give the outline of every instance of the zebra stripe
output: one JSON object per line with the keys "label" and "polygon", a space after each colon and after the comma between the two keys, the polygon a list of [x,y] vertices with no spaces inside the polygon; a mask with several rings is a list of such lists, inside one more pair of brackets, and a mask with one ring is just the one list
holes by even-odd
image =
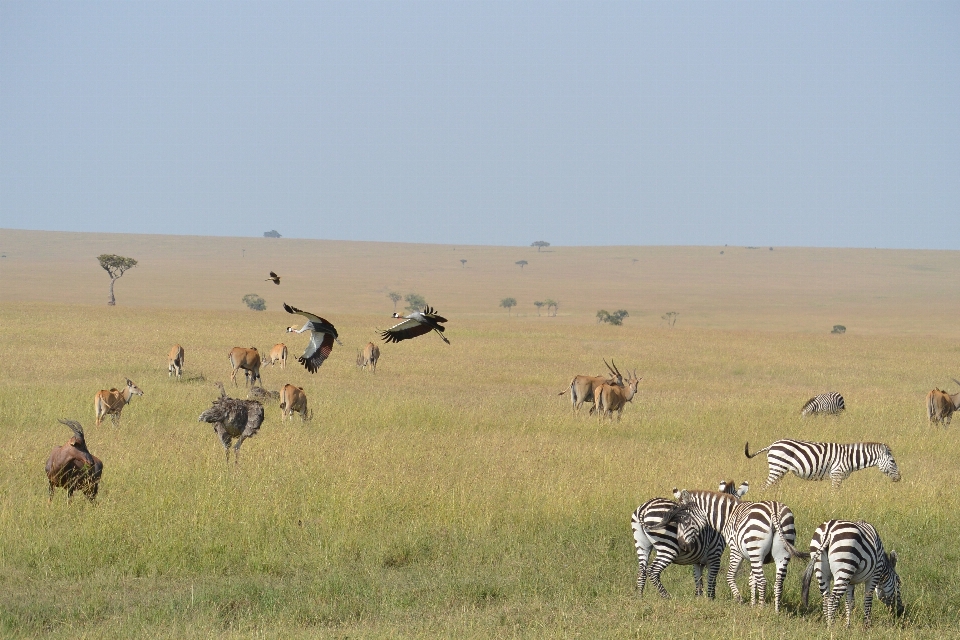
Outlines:
{"label": "zebra stripe", "polygon": [[[869,627],[874,592],[898,616],[903,614],[904,608],[901,597],[901,581],[896,571],[897,552],[886,553],[875,527],[863,521],[854,522],[839,520],[831,520],[820,525],[815,532],[810,544],[811,558],[803,577],[802,588],[802,603],[807,607],[811,577],[815,572],[823,601],[824,615],[830,627],[840,599],[844,597],[846,609],[846,626],[850,626],[856,584],[865,584],[864,615],[865,625]],[[834,585],[830,589],[831,578]]]}
{"label": "zebra stripe", "polygon": [[801,416],[806,417],[816,413],[839,414],[845,410],[844,398],[838,392],[830,392],[815,396],[806,402],[801,410]]}
{"label": "zebra stripe", "polygon": [[769,472],[764,488],[769,488],[781,480],[789,471],[803,479],[820,481],[829,475],[833,487],[837,488],[852,472],[876,466],[895,483],[902,478],[891,450],[885,443],[857,443],[845,444],[809,442],[793,440],[779,440],[751,454],[749,450],[749,443],[746,442],[744,451],[747,458],[753,458],[766,450]]}
{"label": "zebra stripe", "polygon": [[736,574],[743,559],[748,559],[751,567],[750,589],[751,605],[765,602],[766,586],[763,565],[773,561],[776,565],[776,577],[774,585],[774,609],[779,612],[782,595],[782,589],[789,561],[793,557],[806,558],[807,554],[800,553],[794,546],[796,535],[793,512],[784,504],[772,501],[754,502],[741,502],[729,495],[705,491],[681,492],[680,499],[684,503],[694,502],[707,513],[708,523],[720,531],[730,549],[730,557],[727,575],[727,582],[737,602],[744,602],[735,581]]}

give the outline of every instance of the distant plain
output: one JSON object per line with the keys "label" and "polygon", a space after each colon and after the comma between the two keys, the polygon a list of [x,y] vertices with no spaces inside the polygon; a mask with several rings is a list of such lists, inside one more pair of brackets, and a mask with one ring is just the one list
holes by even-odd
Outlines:
{"label": "distant plain", "polygon": [[[750,479],[752,499],[776,497],[794,509],[802,548],[819,522],[834,517],[869,520],[900,555],[908,616],[897,622],[877,603],[872,631],[863,631],[859,605],[850,637],[938,637],[955,634],[960,618],[957,475],[960,467],[956,427],[931,427],[924,416],[923,397],[934,386],[957,391],[950,378],[960,378],[960,252],[743,247],[484,247],[267,239],[0,231],[0,355],[0,429],[7,435],[0,459],[0,625],[3,635],[29,637],[795,637],[827,634],[816,597],[810,611],[799,611],[800,561],[790,564],[783,614],[736,605],[721,578],[716,602],[696,600],[688,567],[671,567],[664,574],[673,599],[663,602],[651,588],[639,600],[629,513],[649,497],[670,495],[671,487],[713,488],[721,478]],[[226,354],[233,345],[268,349],[283,340],[295,357],[307,340],[283,331],[300,320],[281,311],[283,301],[334,321],[344,343],[312,377],[292,357],[286,369],[264,368],[264,385],[275,390],[287,381],[305,388],[315,418],[281,424],[273,403],[259,435],[243,444],[239,465],[228,464],[210,427],[195,420],[217,395],[214,381],[230,382]],[[781,437],[844,441],[879,440],[892,445],[905,480],[895,485],[874,469],[856,473],[839,490],[791,477],[765,495],[766,460],[743,458],[743,442],[757,448]],[[70,433],[57,418],[79,419],[106,472],[96,507],[59,493],[48,507],[43,461]],[[432,334],[384,350],[376,376],[355,369],[356,350],[392,323],[389,292],[418,293],[448,318],[449,347]],[[572,414],[568,398],[557,395],[576,373],[599,374],[609,358],[644,377],[620,424]],[[93,394],[132,378],[146,393],[125,409],[120,427],[93,424]],[[804,400],[827,389],[843,392],[849,410],[841,417],[798,418]],[[116,283],[117,307],[106,306],[109,279],[95,259],[101,252],[133,256],[140,263]],[[166,352],[175,341],[187,350],[183,382],[167,377]],[[630,313],[621,327],[596,324],[597,309]],[[268,311],[250,312],[240,300],[248,292],[264,296]],[[532,305],[549,297],[561,303],[556,318]],[[497,305],[508,296],[519,302],[510,314]],[[283,276],[280,287],[264,281],[271,269]],[[668,310],[678,313],[673,329],[661,318]]]}

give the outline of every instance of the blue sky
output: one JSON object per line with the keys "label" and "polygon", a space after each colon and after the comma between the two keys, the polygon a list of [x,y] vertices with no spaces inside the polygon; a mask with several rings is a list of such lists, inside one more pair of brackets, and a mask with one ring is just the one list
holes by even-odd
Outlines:
{"label": "blue sky", "polygon": [[645,244],[818,246],[960,249],[960,3],[956,2],[483,2],[0,2],[0,228],[246,236],[277,228],[286,237],[468,244],[526,245],[540,238],[559,245]]}

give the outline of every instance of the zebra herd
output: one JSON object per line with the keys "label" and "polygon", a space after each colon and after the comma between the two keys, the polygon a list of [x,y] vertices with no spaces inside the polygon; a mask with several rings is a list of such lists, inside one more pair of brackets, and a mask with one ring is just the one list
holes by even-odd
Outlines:
{"label": "zebra herd", "polygon": [[[668,564],[693,565],[696,596],[703,595],[702,574],[707,570],[706,596],[713,599],[724,548],[730,548],[726,581],[736,601],[744,602],[734,578],[745,559],[750,565],[750,604],[763,604],[767,593],[763,565],[775,563],[774,608],[779,612],[789,560],[810,558],[802,580],[802,603],[807,606],[810,582],[816,574],[828,626],[832,623],[840,597],[846,600],[846,620],[849,627],[855,584],[865,584],[864,623],[869,626],[874,591],[898,615],[902,615],[901,582],[896,570],[897,553],[886,553],[876,529],[868,523],[833,520],[819,525],[810,544],[810,554],[797,550],[794,514],[789,507],[778,501],[753,502],[741,500],[750,488],[747,481],[735,489],[733,481],[721,482],[718,491],[673,489],[674,501],[654,497],[633,511],[631,525],[639,564],[637,586],[641,597],[648,578],[663,598],[670,597],[659,577]],[[896,483],[901,476],[890,447],[881,443],[842,444],[781,440],[750,454],[748,442],[743,450],[748,459],[767,451],[769,473],[764,488],[772,487],[790,471],[802,479],[819,480],[829,476],[835,489],[854,471],[876,466]]]}

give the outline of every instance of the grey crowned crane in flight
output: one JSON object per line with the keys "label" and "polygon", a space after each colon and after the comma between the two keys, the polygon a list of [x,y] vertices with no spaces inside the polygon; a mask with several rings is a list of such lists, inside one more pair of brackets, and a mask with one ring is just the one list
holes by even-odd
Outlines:
{"label": "grey crowned crane in flight", "polygon": [[265,281],[271,281],[275,284],[278,285],[280,284],[280,276],[271,270],[269,273],[270,277]]}
{"label": "grey crowned crane in flight", "polygon": [[311,332],[311,340],[302,356],[298,357],[298,361],[311,373],[315,373],[332,351],[334,341],[341,345],[336,328],[328,321],[311,313],[292,307],[284,303],[283,307],[288,313],[301,315],[309,319],[299,330],[292,326],[287,328],[287,332],[302,333],[308,330]]}
{"label": "grey crowned crane in flight", "polygon": [[445,343],[450,344],[449,340],[442,334],[445,328],[441,323],[446,323],[447,319],[437,314],[435,310],[428,306],[421,311],[416,311],[406,316],[401,316],[397,313],[392,314],[394,318],[402,318],[403,322],[397,324],[389,329],[380,332],[383,340],[388,343],[394,343],[413,338],[435,331]]}

